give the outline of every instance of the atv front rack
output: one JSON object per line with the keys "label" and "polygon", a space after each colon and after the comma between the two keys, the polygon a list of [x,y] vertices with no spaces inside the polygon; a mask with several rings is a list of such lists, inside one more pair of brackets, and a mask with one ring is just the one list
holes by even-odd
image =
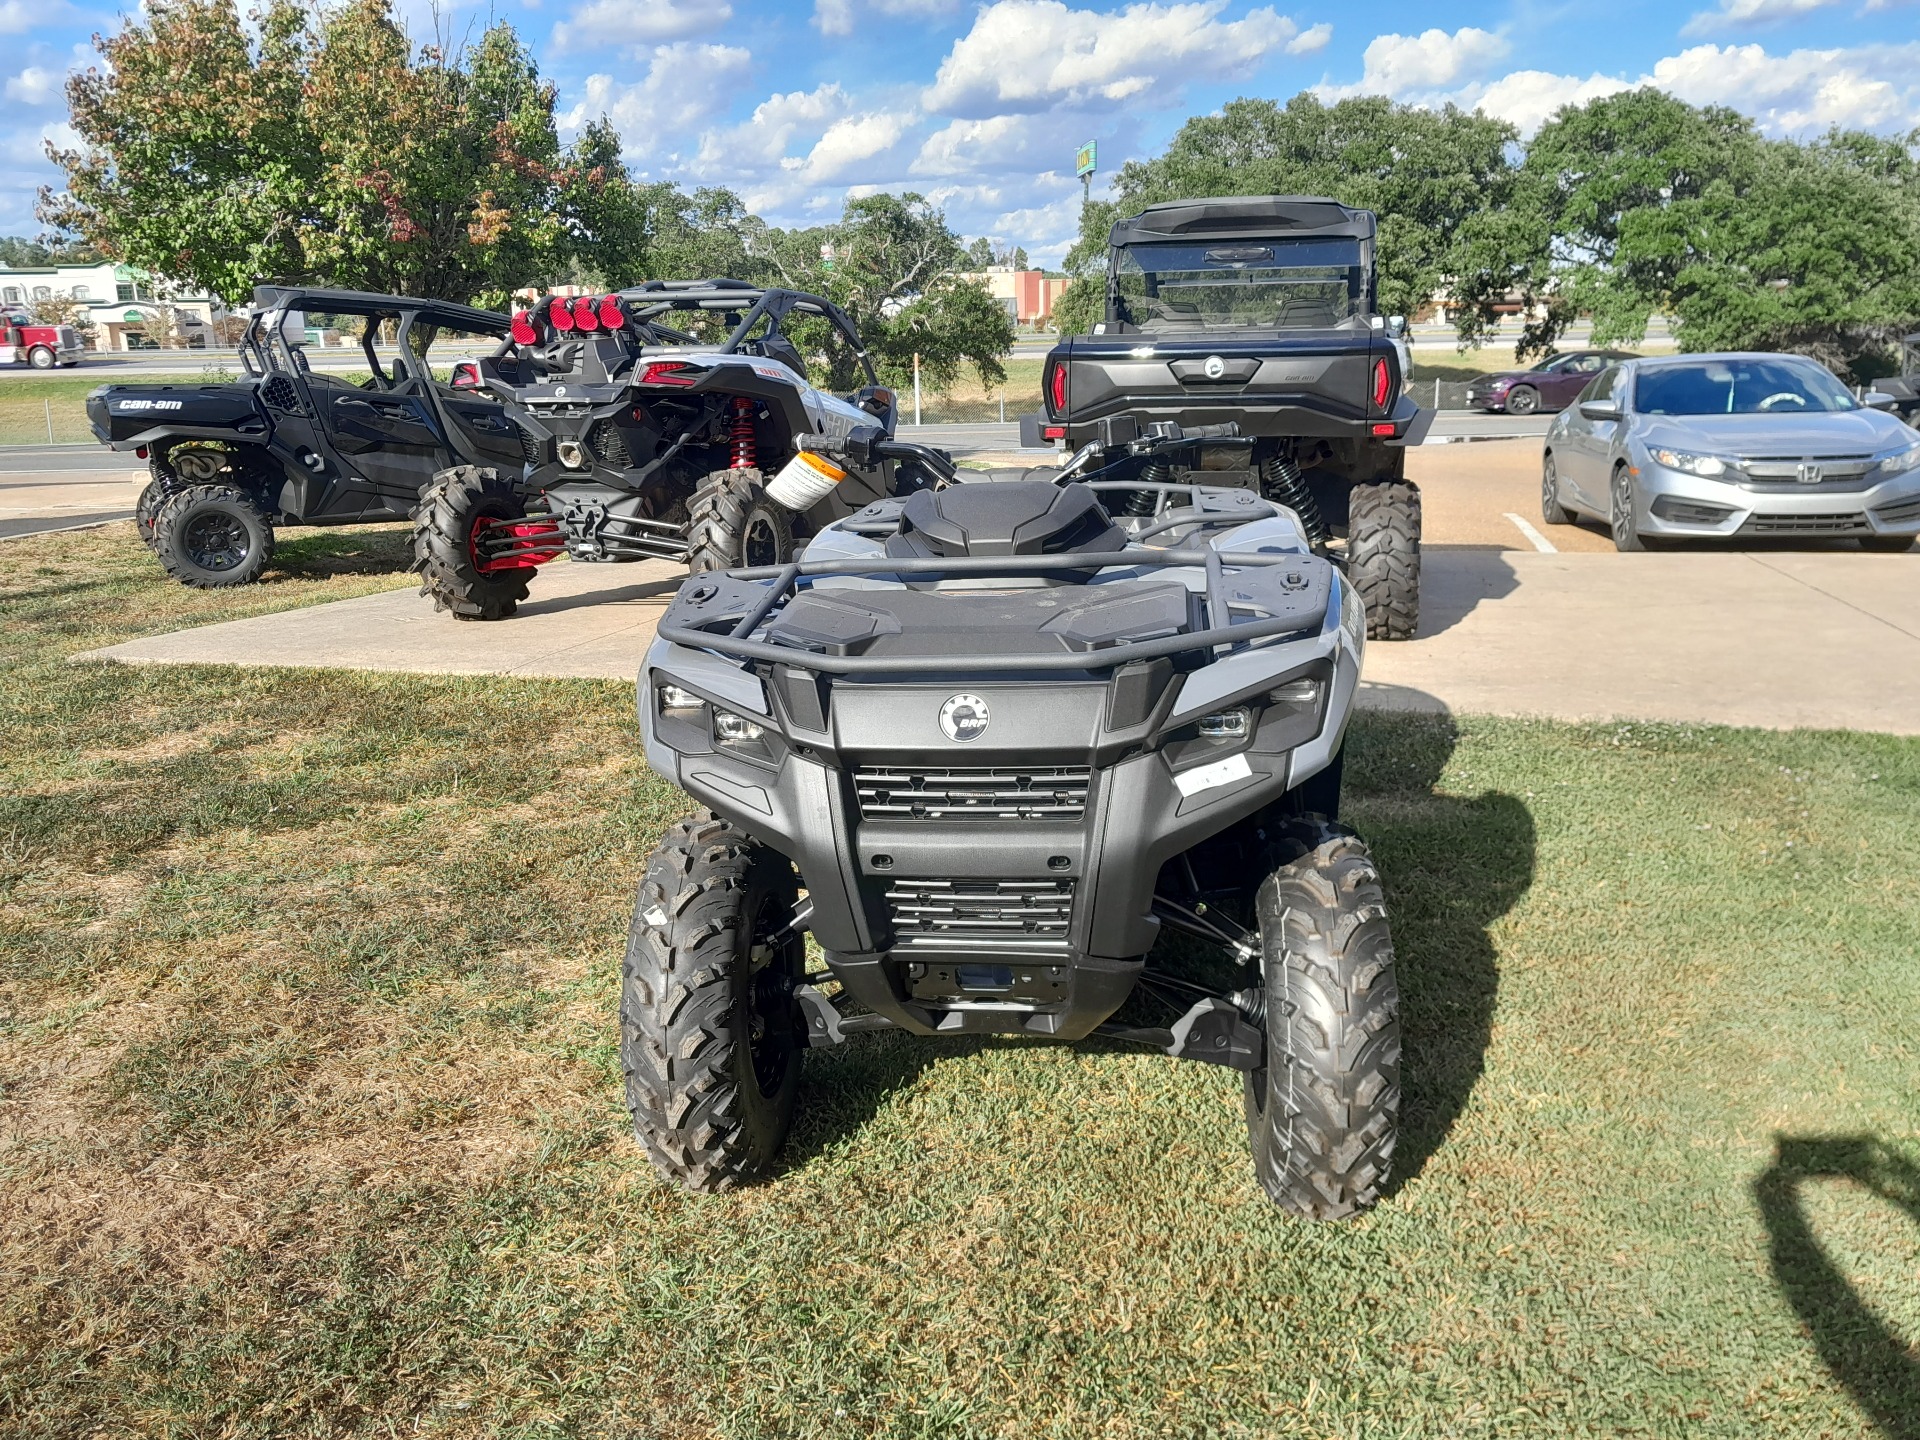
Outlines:
{"label": "atv front rack", "polygon": [[[1080,672],[1114,669],[1134,662],[1244,645],[1321,628],[1331,600],[1326,561],[1291,551],[1224,552],[1213,548],[1155,548],[1129,544],[1123,548],[1035,555],[799,560],[782,567],[761,567],[696,576],[684,585],[658,627],[658,637],[671,643],[740,659],[850,676],[910,674],[933,670],[979,674]],[[872,576],[890,578],[1036,577],[1069,572],[1204,566],[1206,629],[1178,634],[1047,653],[949,653],[936,656],[833,654],[810,648],[749,638],[798,592],[801,579]],[[1258,580],[1227,575],[1227,567],[1262,573]],[[1235,622],[1236,611],[1252,617]]]}

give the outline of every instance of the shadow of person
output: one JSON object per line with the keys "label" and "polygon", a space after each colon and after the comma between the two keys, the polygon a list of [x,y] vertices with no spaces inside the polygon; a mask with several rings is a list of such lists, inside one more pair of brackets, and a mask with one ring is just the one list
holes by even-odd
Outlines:
{"label": "shadow of person", "polygon": [[1920,1224],[1920,1169],[1871,1136],[1777,1136],[1775,1162],[1753,1184],[1754,1195],[1769,1236],[1771,1266],[1775,1281],[1807,1329],[1824,1364],[1889,1440],[1920,1440],[1920,1358],[1866,1303],[1818,1241],[1801,1198],[1808,1180],[1844,1179],[1901,1208],[1916,1224]]}
{"label": "shadow of person", "polygon": [[1388,1196],[1415,1179],[1448,1136],[1483,1073],[1498,989],[1497,956],[1488,928],[1523,896],[1534,879],[1537,834],[1530,810],[1518,797],[1494,790],[1466,796],[1441,793],[1438,784],[1459,740],[1458,725],[1435,703],[1388,712],[1359,711],[1347,733],[1341,817],[1369,842],[1384,881],[1401,998],[1402,1119]]}
{"label": "shadow of person", "polygon": [[1425,639],[1440,634],[1460,622],[1483,602],[1502,600],[1515,592],[1520,582],[1506,551],[1496,546],[1423,544],[1421,558],[1419,623],[1416,638]]}

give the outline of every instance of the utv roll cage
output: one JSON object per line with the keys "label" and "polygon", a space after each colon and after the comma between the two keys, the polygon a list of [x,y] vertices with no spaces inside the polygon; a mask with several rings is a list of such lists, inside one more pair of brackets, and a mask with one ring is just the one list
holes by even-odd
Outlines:
{"label": "utv roll cage", "polygon": [[[251,377],[262,378],[272,373],[296,373],[305,367],[287,343],[280,327],[288,311],[351,315],[368,319],[359,341],[376,389],[392,390],[412,374],[410,338],[417,323],[437,324],[506,338],[509,322],[504,314],[449,302],[356,291],[262,285],[254,289],[254,309],[238,345],[243,367]],[[375,333],[386,320],[396,323],[394,373],[384,370],[374,347]],[[427,382],[430,374],[411,377]]]}

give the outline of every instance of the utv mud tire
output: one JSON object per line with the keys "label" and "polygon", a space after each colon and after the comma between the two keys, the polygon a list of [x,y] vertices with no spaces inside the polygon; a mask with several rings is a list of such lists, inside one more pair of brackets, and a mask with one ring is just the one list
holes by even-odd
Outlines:
{"label": "utv mud tire", "polygon": [[1421,502],[1417,488],[1404,480],[1355,484],[1350,494],[1347,557],[1348,575],[1365,604],[1368,639],[1411,640],[1417,631],[1419,609]]}
{"label": "utv mud tire", "polygon": [[710,472],[700,483],[690,501],[689,569],[696,572],[788,563],[794,553],[791,512],[766,496],[761,473],[756,469],[729,469]]}
{"label": "utv mud tire", "polygon": [[636,904],[623,969],[620,1042],[627,1097],[636,1135],[656,1169],[679,1187],[699,1193],[722,1191],[770,1173],[794,1120],[806,1030],[792,994],[803,974],[804,942],[790,926],[798,885],[791,863],[721,819],[704,814],[677,825],[649,857]]}
{"label": "utv mud tire", "polygon": [[276,549],[274,531],[265,514],[246,491],[232,484],[189,485],[160,500],[154,519],[151,548],[168,574],[189,587],[207,589],[244,585],[258,579]]}
{"label": "utv mud tire", "polygon": [[511,617],[529,592],[529,569],[482,572],[472,544],[476,527],[487,520],[516,519],[527,513],[518,487],[491,468],[463,466],[439,472],[413,510],[413,570],[422,576],[421,594],[433,598],[436,611],[445,610],[462,620],[499,620]]}
{"label": "utv mud tire", "polygon": [[1390,1173],[1400,1110],[1400,1027],[1394,960],[1379,876],[1362,841],[1349,830],[1314,815],[1290,822],[1281,853],[1293,852],[1260,887],[1255,903],[1263,952],[1266,1065],[1245,1077],[1246,1111],[1257,1177],[1270,1199],[1291,1212],[1317,1220],[1341,1219],[1373,1205]]}

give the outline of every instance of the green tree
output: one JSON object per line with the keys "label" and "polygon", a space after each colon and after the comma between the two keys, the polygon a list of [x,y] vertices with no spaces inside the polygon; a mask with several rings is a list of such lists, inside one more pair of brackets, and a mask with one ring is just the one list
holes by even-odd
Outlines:
{"label": "green tree", "polygon": [[[1080,240],[1069,254],[1067,269],[1079,279],[1094,280],[1103,272],[1108,230],[1115,219],[1161,201],[1219,195],[1322,194],[1378,214],[1379,305],[1387,313],[1410,314],[1457,280],[1467,259],[1464,243],[1469,222],[1487,210],[1505,205],[1514,179],[1510,154],[1518,135],[1509,123],[1448,105],[1436,111],[1401,105],[1379,97],[1352,98],[1329,105],[1304,92],[1283,105],[1271,100],[1241,98],[1228,103],[1221,113],[1187,120],[1161,156],[1124,165],[1115,180],[1113,200],[1084,206]],[[1069,307],[1075,324],[1083,320],[1088,300],[1082,295]],[[1494,297],[1475,295],[1468,304],[1490,308]]]}
{"label": "green tree", "polygon": [[1578,315],[1592,316],[1594,344],[1638,342],[1653,314],[1671,315],[1681,349],[1789,349],[1810,354],[1841,371],[1883,363],[1889,340],[1920,319],[1920,195],[1912,137],[1896,142],[1854,132],[1836,132],[1813,144],[1763,138],[1747,118],[1725,108],[1696,108],[1658,91],[1643,89],[1564,109],[1539,132],[1528,151],[1510,211],[1487,229],[1486,270],[1546,304],[1544,316],[1530,323],[1521,350],[1546,350]]}
{"label": "green tree", "polygon": [[553,95],[510,25],[495,25],[470,49],[449,56],[429,46],[416,52],[385,0],[354,0],[338,10],[311,11],[290,0],[270,0],[248,29],[232,0],[160,0],[96,44],[107,65],[73,77],[67,91],[80,147],[49,152],[68,174],[65,193],[42,192],[40,217],[63,233],[83,237],[106,254],[239,301],[260,281],[291,281],[500,303],[513,288],[582,266],[617,271],[637,264],[646,246],[647,200],[619,164],[617,140],[605,125],[589,126],[570,149],[559,146]]}

